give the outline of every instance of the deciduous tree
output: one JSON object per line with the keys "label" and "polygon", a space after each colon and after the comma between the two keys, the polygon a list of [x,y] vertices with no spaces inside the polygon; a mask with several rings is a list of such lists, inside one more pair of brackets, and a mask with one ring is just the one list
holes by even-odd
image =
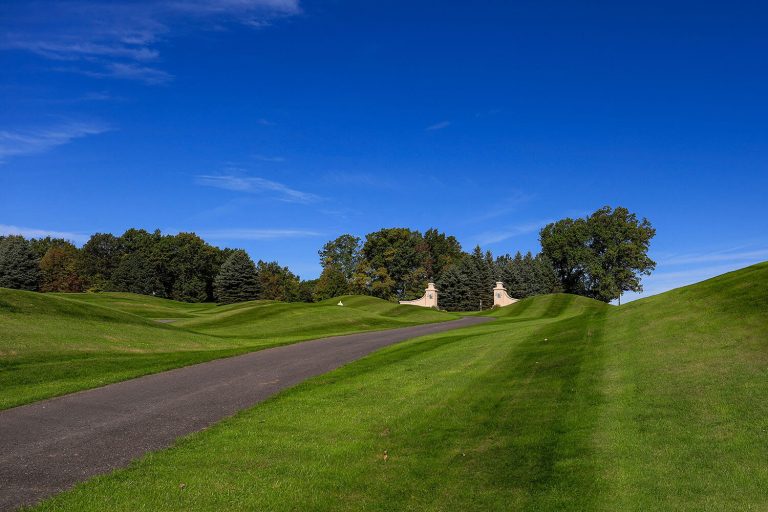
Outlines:
{"label": "deciduous tree", "polygon": [[318,253],[320,257],[320,263],[324,269],[330,266],[342,274],[347,283],[351,282],[355,272],[361,259],[361,253],[360,238],[348,234],[344,234],[331,241],[327,242]]}
{"label": "deciduous tree", "polygon": [[286,267],[280,266],[276,261],[270,262],[259,261],[256,267],[259,290],[258,298],[265,300],[275,300],[289,302],[297,301],[300,279],[295,275]]}
{"label": "deciduous tree", "polygon": [[622,207],[613,208],[606,206],[584,219],[564,219],[546,226],[539,232],[543,254],[551,261],[566,292],[579,294],[608,302],[619,297],[625,291],[642,291],[641,276],[650,274],[656,263],[647,255],[655,230],[647,219],[639,220],[635,214]]}
{"label": "deciduous tree", "polygon": [[39,263],[41,273],[40,286],[40,291],[47,292],[82,292],[84,287],[84,280],[81,276],[78,269],[79,259],[79,250],[72,244],[64,241],[56,244],[51,244]]}
{"label": "deciduous tree", "polygon": [[314,294],[315,300],[319,301],[338,296],[348,294],[350,286],[343,272],[336,265],[326,265],[319,278],[316,282],[314,290]]}

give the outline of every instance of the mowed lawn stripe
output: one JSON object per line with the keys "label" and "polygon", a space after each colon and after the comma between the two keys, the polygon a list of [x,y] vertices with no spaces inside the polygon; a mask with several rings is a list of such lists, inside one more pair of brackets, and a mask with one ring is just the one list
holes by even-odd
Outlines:
{"label": "mowed lawn stripe", "polygon": [[322,339],[211,362],[154,375],[0,412],[0,508],[31,503],[67,488],[85,479],[121,467],[150,451],[168,447],[180,436],[199,431],[288,387],[357,359],[379,348],[414,337],[488,322],[483,318],[464,318],[456,321]]}
{"label": "mowed lawn stripe", "polygon": [[181,440],[174,448],[148,456],[127,469],[84,484],[39,506],[41,510],[98,510],[106,505],[115,510],[575,510],[763,510],[768,508],[768,398],[768,263],[617,308],[579,297],[539,296],[490,314],[499,318],[494,323],[405,342],[301,385],[204,432]]}
{"label": "mowed lawn stripe", "polygon": [[[214,509],[223,507],[247,509],[292,510],[299,508],[337,510],[415,510],[501,507],[512,499],[524,505],[535,499],[526,489],[554,476],[551,458],[540,455],[553,444],[552,432],[558,429],[568,408],[563,404],[563,389],[576,384],[574,375],[564,375],[564,382],[552,383],[549,375],[575,359],[583,361],[585,348],[579,342],[586,332],[580,324],[563,329],[549,326],[558,320],[537,321],[531,330],[514,333],[493,324],[407,342],[297,387],[198,436],[182,441],[176,448],[149,457],[113,477],[100,478],[67,494],[70,500],[65,507],[98,508],[101,502],[91,497],[111,495],[112,505],[127,511],[138,504],[157,509]],[[565,309],[575,298],[555,295],[544,300],[557,302],[554,308]],[[561,340],[553,343],[542,341],[549,332],[561,333]],[[130,498],[140,488],[147,498],[137,503]],[[59,497],[44,506],[64,506]],[[178,483],[185,483],[183,494],[176,494]],[[513,486],[517,474],[527,477]],[[599,310],[608,307],[594,302]]]}
{"label": "mowed lawn stripe", "polygon": [[[221,307],[211,304],[190,304],[126,293],[72,294],[44,294],[0,288],[0,410],[44,399],[206,361],[316,338],[453,320],[457,315],[396,304],[370,297],[355,299],[352,307],[339,307],[334,303],[312,304],[257,301]],[[165,325],[154,318],[181,318],[185,318]]]}

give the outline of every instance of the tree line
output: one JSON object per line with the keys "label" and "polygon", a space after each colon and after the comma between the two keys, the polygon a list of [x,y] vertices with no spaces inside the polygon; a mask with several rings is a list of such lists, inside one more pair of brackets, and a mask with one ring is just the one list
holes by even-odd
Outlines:
{"label": "tree line", "polygon": [[222,273],[232,269],[245,258],[254,278],[253,287],[241,294],[244,300],[266,299],[288,301],[311,300],[311,296],[304,293],[299,277],[276,262],[259,261],[255,264],[244,251],[217,247],[207,243],[194,233],[181,233],[174,235],[164,235],[158,230],[151,232],[139,229],[129,229],[119,237],[108,233],[95,233],[80,249],[67,240],[48,237],[28,240],[21,236],[0,237],[0,287],[46,292],[116,291],[137,293],[188,302],[227,301],[231,295],[227,289],[228,284]]}
{"label": "tree line", "polygon": [[423,294],[427,282],[435,282],[439,291],[439,307],[454,311],[488,308],[493,305],[492,291],[496,281],[504,281],[509,292],[519,298],[562,291],[553,265],[546,256],[518,253],[513,256],[507,254],[494,258],[490,251],[484,251],[478,246],[470,253],[465,253],[456,238],[431,229],[423,233],[405,228],[386,228],[367,235],[365,240],[346,234],[326,243],[319,253],[323,271],[314,286],[314,296],[320,300],[347,294],[373,295],[388,300],[407,300],[417,298]]}
{"label": "tree line", "polygon": [[66,240],[47,238],[27,240],[19,236],[0,237],[0,286],[31,290],[69,292],[108,290],[140,293],[190,302],[216,301],[228,303],[259,299],[312,302],[348,294],[365,294],[393,301],[420,298],[428,281],[438,284],[440,307],[450,310],[473,310],[493,306],[492,290],[496,281],[503,281],[510,295],[517,298],[556,292],[579,294],[607,302],[619,298],[625,291],[642,291],[641,279],[656,267],[647,254],[655,231],[646,219],[640,219],[624,207],[604,207],[583,218],[567,218],[547,225],[540,231],[541,253],[495,256],[478,246],[466,253],[456,238],[432,228],[423,233],[407,228],[386,228],[367,234],[364,239],[346,233],[326,243],[318,252],[323,271],[318,279],[304,281],[277,262],[253,261],[245,251],[212,246],[193,233],[169,235],[132,228],[119,236],[96,233],[80,248]]}

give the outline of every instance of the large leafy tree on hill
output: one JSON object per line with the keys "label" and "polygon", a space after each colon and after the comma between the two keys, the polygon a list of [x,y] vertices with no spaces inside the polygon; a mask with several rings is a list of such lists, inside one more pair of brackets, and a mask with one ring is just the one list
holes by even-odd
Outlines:
{"label": "large leafy tree on hill", "polygon": [[213,298],[213,281],[223,260],[218,257],[220,251],[216,248],[209,245],[196,234],[183,232],[175,235],[165,235],[153,247],[152,256],[157,268],[167,296],[176,300],[191,302],[200,302]]}
{"label": "large leafy tree on hill", "polygon": [[79,251],[74,245],[68,242],[60,242],[51,244],[41,259],[39,264],[41,273],[40,286],[40,292],[81,292],[84,288],[84,281],[79,271]]}
{"label": "large leafy tree on hill", "polygon": [[222,266],[214,282],[214,288],[217,300],[220,304],[228,304],[253,300],[259,298],[259,284],[256,266],[246,252],[242,250],[237,250],[232,252]]}
{"label": "large leafy tree on hill", "polygon": [[21,236],[11,235],[0,240],[0,287],[28,290],[38,290],[39,274],[38,260],[28,241]]}
{"label": "large leafy tree on hill", "polygon": [[347,294],[350,289],[350,284],[347,280],[343,271],[335,265],[326,265],[320,276],[314,284],[313,293],[314,299],[318,301]]}
{"label": "large leafy tree on hill", "polygon": [[323,270],[313,289],[314,300],[321,300],[349,293],[354,279],[362,258],[361,251],[361,239],[349,234],[344,234],[326,243],[318,253]]}
{"label": "large leafy tree on hill", "polygon": [[642,291],[641,277],[649,274],[655,267],[655,262],[647,255],[655,230],[647,219],[639,220],[635,214],[622,207],[613,208],[606,206],[584,219],[564,219],[546,226],[539,232],[543,254],[551,261],[566,292],[583,295],[607,302],[619,298],[624,291]]}
{"label": "large leafy tree on hill", "polygon": [[348,234],[344,234],[326,243],[318,253],[323,268],[332,267],[342,274],[347,283],[351,282],[355,271],[361,259],[361,255],[360,238]]}
{"label": "large leafy tree on hill", "polygon": [[259,292],[258,299],[292,302],[299,300],[299,289],[300,279],[286,267],[280,266],[276,261],[270,262],[259,261],[256,267]]}
{"label": "large leafy tree on hill", "polygon": [[428,279],[435,280],[439,279],[444,269],[461,260],[464,254],[461,245],[454,236],[449,236],[438,231],[437,229],[431,228],[426,231],[423,236],[423,245],[426,255],[423,265]]}
{"label": "large leafy tree on hill", "polygon": [[123,245],[120,238],[108,233],[96,233],[90,237],[81,249],[80,260],[80,264],[85,278],[89,281],[91,285],[99,289],[107,288],[112,279],[114,270],[119,266],[121,257],[124,253]]}
{"label": "large leafy tree on hill", "polygon": [[167,297],[163,284],[159,278],[155,263],[148,255],[142,252],[128,252],[121,257],[120,262],[112,274],[112,279],[110,285],[110,289],[118,291],[157,296],[163,298]]}
{"label": "large leafy tree on hill", "polygon": [[[415,297],[422,294],[427,278],[424,266],[426,253],[423,249],[423,239],[420,233],[406,228],[386,228],[367,235],[361,252],[363,257],[358,269],[358,273],[363,273],[369,281],[368,287],[372,295],[387,299],[399,299]],[[356,276],[358,282],[363,280]]]}
{"label": "large leafy tree on hill", "polygon": [[128,229],[120,238],[121,254],[117,265],[112,272],[108,287],[113,290],[157,296],[166,298],[169,296],[163,278],[164,274],[157,256],[156,248],[162,238],[159,230],[152,233],[142,229]]}
{"label": "large leafy tree on hill", "polygon": [[69,241],[62,238],[53,238],[49,236],[43,238],[31,239],[28,242],[30,247],[37,259],[42,259],[49,249],[55,246],[75,246]]}

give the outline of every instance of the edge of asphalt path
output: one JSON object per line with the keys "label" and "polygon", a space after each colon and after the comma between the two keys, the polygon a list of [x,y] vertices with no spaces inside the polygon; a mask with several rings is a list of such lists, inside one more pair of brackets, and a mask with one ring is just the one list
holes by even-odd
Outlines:
{"label": "edge of asphalt path", "polygon": [[158,373],[0,411],[0,510],[10,510],[33,504],[95,476],[123,467],[147,453],[171,446],[178,438],[204,429],[309,378],[328,372],[386,346],[410,339],[478,324],[492,319],[485,317],[464,317],[451,321],[317,339],[257,351]]}

